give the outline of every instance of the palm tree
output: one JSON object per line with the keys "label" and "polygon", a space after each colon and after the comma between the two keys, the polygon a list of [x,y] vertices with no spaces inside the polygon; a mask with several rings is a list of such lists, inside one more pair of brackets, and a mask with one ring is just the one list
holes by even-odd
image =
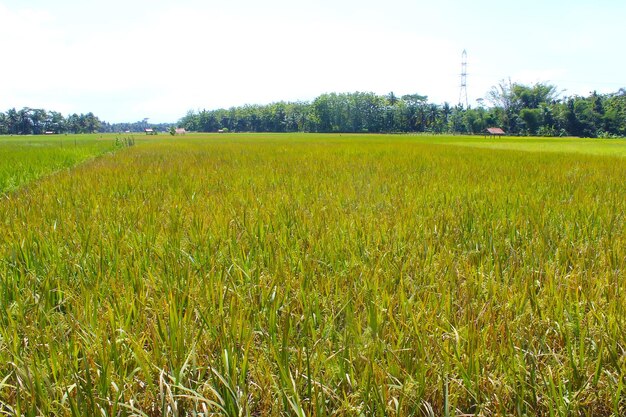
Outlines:
{"label": "palm tree", "polygon": [[398,101],[398,99],[393,92],[390,92],[386,97],[390,106],[395,106],[395,105]]}
{"label": "palm tree", "polygon": [[429,128],[429,130],[439,132],[438,125],[440,110],[439,106],[436,104],[432,103],[428,105],[427,110],[427,116]]}
{"label": "palm tree", "polygon": [[17,112],[15,108],[13,108],[8,110],[6,115],[7,123],[7,129],[10,134],[18,134],[19,130],[18,129],[19,117]]}
{"label": "palm tree", "polygon": [[449,120],[452,113],[452,109],[449,104],[448,102],[444,102],[444,103],[441,109],[441,113],[443,117],[443,124],[446,129],[449,125]]}
{"label": "palm tree", "polygon": [[30,116],[33,134],[42,134],[45,128],[45,123],[47,118],[47,114],[45,110],[41,109],[32,109]]}
{"label": "palm tree", "polygon": [[8,121],[7,117],[5,113],[0,112],[0,134],[7,134],[8,132]]}
{"label": "palm tree", "polygon": [[28,108],[29,107],[25,107],[21,109],[21,110],[17,112],[18,120],[18,132],[21,134],[32,134],[32,123],[31,116],[32,109]]}

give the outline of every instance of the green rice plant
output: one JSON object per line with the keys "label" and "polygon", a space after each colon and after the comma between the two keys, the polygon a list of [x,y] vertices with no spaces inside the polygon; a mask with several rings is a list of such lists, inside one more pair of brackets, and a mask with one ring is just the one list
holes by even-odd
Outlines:
{"label": "green rice plant", "polygon": [[143,140],[17,189],[0,202],[0,349],[0,410],[3,414],[140,416],[181,415],[297,415],[301,416],[508,415],[623,415],[626,370],[623,278],[626,270],[626,161],[619,141],[517,138],[498,140],[475,138],[381,135],[188,135],[184,138]]}
{"label": "green rice plant", "polygon": [[133,138],[124,138],[122,142],[118,137],[113,141],[112,135],[62,135],[46,137],[37,136],[17,137],[0,136],[0,194],[13,191],[35,179],[59,170],[68,168],[106,152],[109,152],[122,145],[128,146],[135,143]]}

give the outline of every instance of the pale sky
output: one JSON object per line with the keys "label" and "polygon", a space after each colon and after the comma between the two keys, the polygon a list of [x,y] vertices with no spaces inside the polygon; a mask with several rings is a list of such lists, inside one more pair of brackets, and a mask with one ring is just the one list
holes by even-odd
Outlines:
{"label": "pale sky", "polygon": [[462,50],[468,50],[467,86],[470,103],[485,96],[490,87],[505,79],[523,83],[550,82],[569,95],[613,92],[626,85],[626,2],[622,0],[515,1],[495,0],[456,1],[448,0],[262,0],[105,0],[0,0],[0,111],[27,106],[59,111],[65,114],[91,112],[107,122],[135,121],[148,117],[151,122],[175,122],[191,110],[224,108],[247,104],[265,104],[277,101],[311,100],[322,93],[366,91],[384,95],[392,91],[398,96],[415,93],[429,96],[429,102],[458,104]]}

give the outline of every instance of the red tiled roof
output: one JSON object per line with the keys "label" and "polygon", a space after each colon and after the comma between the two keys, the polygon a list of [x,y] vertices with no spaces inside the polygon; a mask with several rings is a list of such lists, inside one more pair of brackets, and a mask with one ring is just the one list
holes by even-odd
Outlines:
{"label": "red tiled roof", "polygon": [[501,128],[497,128],[493,127],[491,128],[487,128],[487,132],[490,134],[495,135],[504,135],[505,133]]}

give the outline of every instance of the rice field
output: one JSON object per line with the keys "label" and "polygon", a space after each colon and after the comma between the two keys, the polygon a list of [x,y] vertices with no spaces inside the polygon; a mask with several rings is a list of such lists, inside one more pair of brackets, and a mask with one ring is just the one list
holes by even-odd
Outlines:
{"label": "rice field", "polygon": [[106,416],[502,416],[626,415],[626,294],[622,289],[626,275],[626,141],[566,139],[521,142],[517,139],[364,135],[225,135],[147,139],[37,180],[0,199],[0,412],[7,415]]}
{"label": "rice field", "polygon": [[21,186],[25,185],[34,180],[58,170],[69,168],[101,154],[112,151],[120,146],[120,140],[127,139],[119,137],[116,145],[114,135],[55,135],[53,136],[0,136],[0,194],[16,190]]}

